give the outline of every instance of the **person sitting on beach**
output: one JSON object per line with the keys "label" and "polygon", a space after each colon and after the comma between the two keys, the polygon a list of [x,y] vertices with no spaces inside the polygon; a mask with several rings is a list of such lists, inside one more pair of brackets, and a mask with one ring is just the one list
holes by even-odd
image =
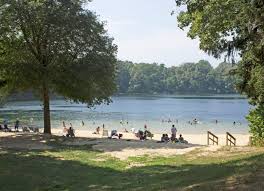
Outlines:
{"label": "person sitting on beach", "polygon": [[170,141],[174,143],[178,142],[178,139],[176,138],[176,134],[172,134],[170,140],[172,140]]}
{"label": "person sitting on beach", "polygon": [[145,140],[147,138],[144,136],[144,132],[141,130],[139,130],[136,136],[139,137],[140,140]]}
{"label": "person sitting on beach", "polygon": [[4,129],[8,129],[8,122],[5,118],[4,123]]}
{"label": "person sitting on beach", "polygon": [[8,121],[6,120],[4,120],[4,126],[3,130],[6,132],[11,132],[11,129],[8,128]]}
{"label": "person sitting on beach", "polygon": [[68,130],[66,137],[75,137],[74,130],[71,126]]}
{"label": "person sitting on beach", "polygon": [[118,136],[117,130],[112,130],[111,133],[110,137],[113,138],[111,137]]}
{"label": "person sitting on beach", "polygon": [[184,139],[180,133],[179,142],[181,143],[188,144],[188,141],[184,140]]}
{"label": "person sitting on beach", "polygon": [[66,126],[64,127],[63,128],[63,136],[66,136],[68,134],[68,130],[69,130]]}
{"label": "person sitting on beach", "polygon": [[99,125],[96,129],[96,133],[99,134],[100,134],[100,127]]}
{"label": "person sitting on beach", "polygon": [[111,136],[109,138],[113,139],[112,138],[118,139],[122,139],[120,138],[123,137],[123,134],[119,134],[118,135],[117,130],[112,130],[111,132]]}
{"label": "person sitting on beach", "polygon": [[100,134],[100,126],[98,126],[93,134]]}
{"label": "person sitting on beach", "polygon": [[169,138],[168,134],[163,134],[161,138],[161,142],[165,142],[165,143],[169,142],[170,139]]}
{"label": "person sitting on beach", "polygon": [[144,135],[144,136],[146,140],[148,136],[149,137],[152,139],[154,135],[148,130],[145,130]]}

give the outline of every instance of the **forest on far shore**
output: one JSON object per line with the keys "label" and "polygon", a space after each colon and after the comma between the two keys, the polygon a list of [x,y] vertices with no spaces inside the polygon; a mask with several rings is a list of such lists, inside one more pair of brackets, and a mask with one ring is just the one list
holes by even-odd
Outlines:
{"label": "forest on far shore", "polygon": [[237,93],[235,89],[236,77],[230,74],[234,68],[232,64],[223,62],[218,65],[215,69],[208,61],[202,60],[197,63],[185,63],[179,66],[166,67],[164,64],[159,64],[155,63],[151,64],[145,63],[135,63],[128,61],[118,61],[118,67],[117,82],[118,94],[232,94]]}
{"label": "forest on far shore", "polygon": [[[204,60],[202,60],[197,63],[185,63],[179,66],[166,67],[164,64],[159,64],[155,63],[151,64],[145,63],[135,63],[128,61],[118,61],[117,66],[117,76],[116,80],[117,88],[116,95],[125,94],[131,95],[136,94],[145,94],[150,95],[165,94],[169,95],[184,94],[236,94],[235,85],[237,79],[234,75],[230,74],[234,67],[229,63],[222,62],[214,69],[209,62]],[[8,100],[32,100],[36,98],[31,91],[28,91],[23,93],[14,93]],[[52,93],[51,96],[52,99],[59,99],[63,98]]]}

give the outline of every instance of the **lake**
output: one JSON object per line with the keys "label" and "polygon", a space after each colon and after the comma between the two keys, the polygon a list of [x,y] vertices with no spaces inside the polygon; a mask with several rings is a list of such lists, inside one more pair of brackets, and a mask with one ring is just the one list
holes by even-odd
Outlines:
{"label": "lake", "polygon": [[[63,119],[67,124],[72,123],[75,129],[86,129],[93,130],[98,126],[104,124],[107,129],[129,130],[132,128],[139,129],[143,129],[145,123],[152,132],[169,132],[172,124],[175,124],[178,129],[181,133],[204,133],[208,130],[218,133],[224,133],[228,131],[232,133],[248,133],[248,125],[245,116],[248,114],[250,107],[246,99],[239,96],[230,96],[132,96],[112,97],[113,102],[109,105],[101,105],[91,109],[84,104],[79,104],[67,102],[63,100],[51,100],[51,106],[52,128],[61,128]],[[43,127],[42,107],[40,102],[36,101],[13,101],[8,103],[2,108],[0,108],[0,114],[2,119],[8,119],[12,123],[16,118],[38,126]],[[198,124],[191,124],[195,118],[199,121]],[[84,121],[84,126],[81,125],[81,121]],[[235,120],[236,124],[232,124]],[[215,120],[218,120],[217,125]]]}

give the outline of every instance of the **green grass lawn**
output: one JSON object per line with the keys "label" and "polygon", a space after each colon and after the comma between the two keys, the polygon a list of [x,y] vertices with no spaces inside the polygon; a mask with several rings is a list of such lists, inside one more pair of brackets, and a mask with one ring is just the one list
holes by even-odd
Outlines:
{"label": "green grass lawn", "polygon": [[199,149],[188,154],[167,158],[146,156],[129,158],[126,162],[104,155],[100,152],[92,150],[90,146],[58,146],[54,149],[46,151],[44,150],[37,151],[2,149],[0,151],[0,191],[28,191],[32,190],[36,191],[40,190],[55,191],[63,190],[67,191],[96,190],[182,190],[220,190],[242,188],[241,185],[251,189],[250,185],[261,189],[263,179],[260,179],[264,165],[264,151],[255,149],[251,152],[235,151],[231,152],[228,148],[203,156],[199,156]]}

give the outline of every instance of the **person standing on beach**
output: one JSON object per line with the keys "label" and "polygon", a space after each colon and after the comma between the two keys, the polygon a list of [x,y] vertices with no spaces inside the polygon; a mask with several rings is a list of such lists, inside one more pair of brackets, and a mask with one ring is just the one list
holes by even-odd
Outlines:
{"label": "person standing on beach", "polygon": [[20,121],[19,123],[19,119],[17,119],[15,123],[15,131],[18,131],[19,125]]}
{"label": "person standing on beach", "polygon": [[171,131],[172,137],[172,139],[175,139],[176,137],[177,130],[175,126],[176,125],[172,125]]}
{"label": "person standing on beach", "polygon": [[64,120],[62,123],[63,128],[66,128],[66,125]]}

